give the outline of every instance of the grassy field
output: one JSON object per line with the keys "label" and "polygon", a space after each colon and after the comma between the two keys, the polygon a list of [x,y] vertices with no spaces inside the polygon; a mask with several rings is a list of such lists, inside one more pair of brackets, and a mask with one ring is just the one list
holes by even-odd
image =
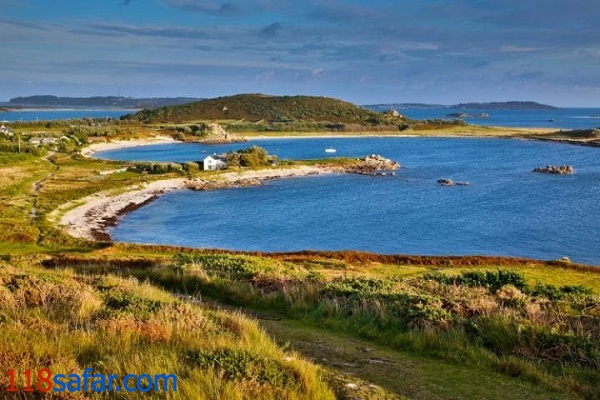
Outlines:
{"label": "grassy field", "polygon": [[[208,176],[198,171],[155,174],[128,172],[103,175],[99,173],[125,167],[125,163],[88,159],[68,150],[37,155],[0,152],[0,360],[6,371],[0,371],[0,394],[8,387],[7,371],[49,368],[55,373],[82,373],[87,366],[97,373],[172,373],[178,376],[178,391],[151,398],[255,399],[354,399],[600,399],[600,270],[568,263],[487,257],[398,257],[352,252],[333,253],[253,254],[112,243],[95,243],[69,237],[47,218],[61,205],[104,190],[121,191],[148,181],[186,176]],[[143,398],[149,395],[112,393],[105,398]],[[45,398],[38,391],[23,398]],[[25,386],[21,374],[17,386]]]}

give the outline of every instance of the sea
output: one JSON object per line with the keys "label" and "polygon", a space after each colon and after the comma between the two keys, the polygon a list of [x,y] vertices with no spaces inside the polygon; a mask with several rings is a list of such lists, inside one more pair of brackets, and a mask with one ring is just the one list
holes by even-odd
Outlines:
{"label": "sea", "polygon": [[124,115],[137,112],[139,110],[127,109],[89,109],[74,108],[70,109],[23,109],[5,112],[0,112],[0,120],[4,123],[34,121],[47,121],[91,118],[104,118],[117,119]]}
{"label": "sea", "polygon": [[[357,157],[375,153],[398,161],[401,165],[395,176],[342,175],[335,174],[267,181],[264,185],[204,192],[184,190],[170,192],[151,203],[128,214],[110,233],[116,241],[255,251],[331,250],[360,250],[388,254],[459,255],[491,255],[514,256],[548,260],[568,257],[573,261],[600,266],[600,202],[600,160],[598,148],[525,140],[488,138],[407,138],[374,138],[272,139],[225,145],[169,144],[129,148],[98,153],[97,157],[126,160],[195,161],[212,154],[257,144],[283,159],[310,159],[338,156]],[[533,173],[533,168],[549,164],[573,164],[575,175],[561,176]],[[439,178],[468,182],[468,186],[443,187],[436,183]],[[335,155],[324,151],[328,148],[336,148]]]}

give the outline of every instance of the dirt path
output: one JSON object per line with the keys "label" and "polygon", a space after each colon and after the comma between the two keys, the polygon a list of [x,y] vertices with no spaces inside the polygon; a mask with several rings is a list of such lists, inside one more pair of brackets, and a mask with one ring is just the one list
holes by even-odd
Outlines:
{"label": "dirt path", "polygon": [[[572,394],[556,393],[528,382],[489,371],[447,363],[448,362],[417,356],[411,353],[401,352],[350,336],[328,330],[311,327],[296,321],[271,319],[257,320],[263,328],[279,344],[299,352],[305,358],[338,373],[344,378],[344,398],[373,398],[377,399],[392,398],[423,400],[449,400],[468,399],[505,400],[517,393],[527,394],[527,399],[573,399]],[[387,397],[381,397],[381,392],[374,391],[378,386],[387,392]]]}
{"label": "dirt path", "polygon": [[527,393],[527,398],[534,400],[574,400],[573,394],[558,393],[531,383],[490,371],[452,364],[445,361],[428,358],[406,352],[402,352],[345,334],[311,326],[296,320],[286,319],[275,313],[267,311],[256,311],[223,305],[219,302],[209,301],[205,302],[186,295],[177,295],[182,299],[191,303],[217,309],[240,312],[257,322],[276,343],[286,349],[296,351],[304,358],[324,368],[325,378],[340,399],[369,399],[386,400],[390,399],[435,400],[506,400],[516,393]]}
{"label": "dirt path", "polygon": [[[59,169],[61,167],[52,161],[51,157],[57,153],[51,150],[47,155],[41,158],[42,161],[50,163],[53,166],[51,171],[47,175],[36,181],[32,185],[32,196],[34,197],[32,207],[31,214],[31,218],[33,222],[38,218],[37,208],[39,197],[40,190],[42,189],[44,182],[52,178]],[[41,237],[38,237],[38,242],[40,241]]]}

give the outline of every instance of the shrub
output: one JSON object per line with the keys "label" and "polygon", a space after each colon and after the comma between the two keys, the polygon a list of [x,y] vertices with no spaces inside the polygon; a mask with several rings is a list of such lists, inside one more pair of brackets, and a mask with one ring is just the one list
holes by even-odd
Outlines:
{"label": "shrub", "polygon": [[253,146],[246,149],[242,149],[235,152],[229,152],[227,159],[228,166],[233,167],[255,167],[269,165],[274,158],[268,154],[267,150],[258,146]]}
{"label": "shrub", "polygon": [[224,378],[228,380],[252,380],[262,383],[267,383],[275,386],[286,387],[299,387],[299,376],[295,371],[274,360],[265,358],[254,354],[248,351],[224,348],[214,351],[190,351],[184,356],[184,360],[193,366],[197,366],[201,368],[211,368],[222,373]]}
{"label": "shrub", "polygon": [[182,164],[182,166],[183,170],[187,172],[196,172],[200,170],[200,167],[198,163],[194,162],[186,162]]}

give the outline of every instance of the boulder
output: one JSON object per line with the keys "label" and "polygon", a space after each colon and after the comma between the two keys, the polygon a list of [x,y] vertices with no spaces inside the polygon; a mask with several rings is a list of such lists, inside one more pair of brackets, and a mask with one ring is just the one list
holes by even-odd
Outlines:
{"label": "boulder", "polygon": [[565,175],[569,175],[574,173],[574,169],[572,166],[568,165],[556,166],[552,165],[548,165],[544,167],[538,167],[533,169],[533,172],[541,173],[554,174]]}
{"label": "boulder", "polygon": [[359,163],[349,168],[348,172],[363,174],[381,175],[382,176],[388,175],[386,171],[393,171],[399,169],[400,165],[396,162],[376,154],[372,154],[363,158],[359,159]]}
{"label": "boulder", "polygon": [[471,184],[468,182],[454,181],[451,179],[446,179],[442,178],[437,180],[437,183],[443,186],[468,186]]}

